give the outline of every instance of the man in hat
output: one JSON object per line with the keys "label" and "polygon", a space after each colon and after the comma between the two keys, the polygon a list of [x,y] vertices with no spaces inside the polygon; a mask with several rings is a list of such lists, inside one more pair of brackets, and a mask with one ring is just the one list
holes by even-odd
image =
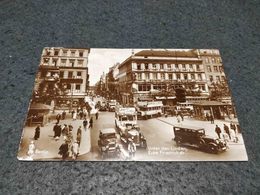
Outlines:
{"label": "man in hat", "polygon": [[215,131],[217,134],[219,138],[220,140],[221,138],[221,130],[219,126],[218,128],[218,124],[217,126],[216,124]]}

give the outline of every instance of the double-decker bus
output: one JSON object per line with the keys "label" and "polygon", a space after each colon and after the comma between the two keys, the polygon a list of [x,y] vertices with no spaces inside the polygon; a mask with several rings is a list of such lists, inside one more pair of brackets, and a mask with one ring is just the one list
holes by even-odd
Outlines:
{"label": "double-decker bus", "polygon": [[154,101],[150,102],[146,101],[148,102],[137,102],[136,108],[137,108],[138,113],[138,117],[142,119],[147,119],[149,118],[161,116],[163,112],[163,105],[162,101]]}

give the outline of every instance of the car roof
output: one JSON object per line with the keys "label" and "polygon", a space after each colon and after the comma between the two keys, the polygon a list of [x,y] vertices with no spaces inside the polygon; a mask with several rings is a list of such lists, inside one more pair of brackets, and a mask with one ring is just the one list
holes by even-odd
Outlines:
{"label": "car roof", "polygon": [[140,132],[135,129],[132,129],[128,131],[129,134],[133,136],[140,134],[138,133]]}
{"label": "car roof", "polygon": [[204,130],[204,128],[194,126],[184,125],[178,124],[180,125],[174,125],[174,127],[182,128],[196,130]]}
{"label": "car roof", "polygon": [[106,128],[99,131],[103,134],[116,133],[115,129],[113,128]]}

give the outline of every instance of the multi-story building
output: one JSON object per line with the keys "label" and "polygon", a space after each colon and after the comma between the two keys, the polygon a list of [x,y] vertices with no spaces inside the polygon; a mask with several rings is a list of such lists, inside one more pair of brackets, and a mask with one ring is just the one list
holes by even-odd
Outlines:
{"label": "multi-story building", "polygon": [[212,84],[213,83],[224,82],[226,81],[225,74],[223,69],[222,60],[220,55],[219,50],[215,49],[198,49],[198,56],[201,60],[202,59],[204,67],[208,85],[209,85],[209,88]]}
{"label": "multi-story building", "polygon": [[117,77],[119,73],[119,69],[118,68],[120,64],[121,63],[116,63],[115,65],[109,68],[109,72],[106,75],[106,90],[108,93],[108,98],[111,99],[118,99],[119,94],[118,85],[118,79]]}
{"label": "multi-story building", "polygon": [[89,77],[87,63],[88,65],[88,56],[91,49],[77,48],[47,47],[43,49],[43,50],[38,74],[36,80],[35,90],[41,93],[52,93],[57,92],[55,98],[55,106],[66,106],[74,104],[83,100],[85,96],[88,89],[89,83]]}
{"label": "multi-story building", "polygon": [[184,87],[187,91],[188,95],[195,96],[196,94],[208,96],[208,87],[204,67],[202,63],[202,59],[198,58],[197,52],[192,50],[142,50],[126,59],[124,62],[119,65],[119,73],[118,77],[119,81],[119,90],[122,104],[133,104],[140,100],[149,99],[153,99],[159,96],[166,96],[167,99],[175,93],[175,88]]}

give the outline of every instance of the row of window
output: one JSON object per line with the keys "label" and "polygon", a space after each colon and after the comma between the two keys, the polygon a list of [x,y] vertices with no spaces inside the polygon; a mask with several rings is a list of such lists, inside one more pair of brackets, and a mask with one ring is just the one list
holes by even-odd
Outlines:
{"label": "row of window", "polygon": [[41,74],[41,78],[47,77],[62,78],[82,78],[82,72],[80,71],[75,72],[71,71],[61,71],[58,73],[54,71],[42,71]]}
{"label": "row of window", "polygon": [[216,77],[215,81],[213,75],[210,75],[209,78],[210,82],[217,81],[221,82],[219,81],[225,81],[226,80],[225,76],[216,76],[215,79]]}
{"label": "row of window", "polygon": [[[69,71],[68,70],[67,77],[68,78],[81,78],[82,76],[82,72],[78,71],[77,72]],[[63,71],[60,71],[59,76],[61,78],[66,78],[65,74],[63,74],[67,72]]]}
{"label": "row of window", "polygon": [[191,70],[195,71],[193,70],[201,71],[203,68],[203,66],[196,64],[156,64],[140,63],[142,64],[137,64],[136,68],[138,69],[136,70],[141,70],[158,69],[174,69],[188,71],[186,70]]}
{"label": "row of window", "polygon": [[[173,90],[177,88],[184,87],[181,85],[173,85],[167,86],[164,84],[152,84],[154,85],[148,84],[139,84],[138,87],[138,91],[151,91],[151,89],[160,91],[165,90],[170,91],[171,89]],[[206,88],[205,84],[199,84],[197,85],[185,85],[185,88],[188,89],[193,89],[197,88],[202,91],[205,91],[206,89]]]}
{"label": "row of window", "polygon": [[176,73],[178,74],[166,73],[152,73],[150,76],[150,73],[144,73],[144,76],[142,76],[142,73],[135,73],[137,74],[136,79],[139,80],[148,80],[153,79],[155,80],[160,79],[165,80],[163,79],[174,80],[192,80],[202,80],[202,74],[196,74],[197,75],[197,79],[195,75],[195,74],[181,74],[183,75]]}
{"label": "row of window", "polygon": [[156,111],[161,112],[162,110],[162,106],[155,106],[153,107],[140,107],[140,111]]}
{"label": "row of window", "polygon": [[65,88],[70,92],[73,92],[71,91],[76,92],[80,92],[81,88],[81,84],[66,84]]}
{"label": "row of window", "polygon": [[217,63],[221,63],[221,58],[219,57],[205,57],[204,60],[205,63],[207,64],[214,63],[212,64]]}
{"label": "row of window", "polygon": [[221,66],[213,66],[213,71],[211,66],[207,66],[207,71],[210,72],[214,72],[212,71],[217,72],[223,72],[223,67]]}
{"label": "row of window", "polygon": [[56,56],[63,56],[78,57],[82,57],[84,56],[84,52],[83,50],[79,50],[63,49],[55,49],[47,48],[46,50],[45,48],[44,55],[51,56],[51,55]]}
{"label": "row of window", "polygon": [[79,66],[83,66],[83,64],[84,60],[67,59],[60,59],[60,60],[57,58],[43,58],[43,63],[44,65],[48,64],[46,65],[59,66],[68,66],[72,67]]}

